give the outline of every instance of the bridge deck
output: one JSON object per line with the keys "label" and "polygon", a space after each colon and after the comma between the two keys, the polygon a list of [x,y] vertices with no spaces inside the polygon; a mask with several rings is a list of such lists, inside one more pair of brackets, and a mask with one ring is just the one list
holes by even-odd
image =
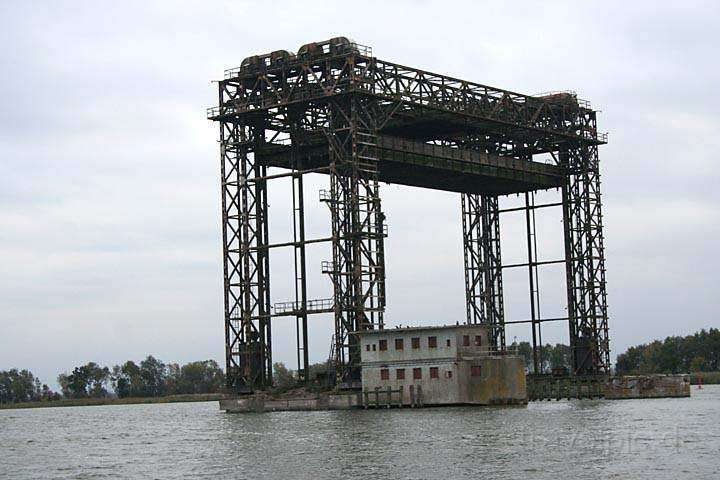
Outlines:
{"label": "bridge deck", "polygon": [[[559,166],[469,150],[429,144],[402,138],[380,135],[378,139],[379,169],[379,180],[384,182],[456,192],[495,194],[505,194],[560,187],[564,178],[563,169]],[[329,159],[327,143],[318,142],[308,146],[299,147],[298,154],[305,169],[315,169],[328,166]],[[258,157],[265,165],[290,169],[290,146],[284,145],[268,144],[257,152]]]}

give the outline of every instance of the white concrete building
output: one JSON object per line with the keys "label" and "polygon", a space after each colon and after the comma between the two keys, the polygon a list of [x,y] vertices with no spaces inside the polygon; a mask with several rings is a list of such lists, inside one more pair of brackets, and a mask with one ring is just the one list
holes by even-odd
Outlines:
{"label": "white concrete building", "polygon": [[522,357],[492,351],[488,337],[488,328],[483,325],[458,325],[452,326],[402,328],[359,332],[361,353],[363,404],[371,405],[511,404],[527,402],[524,366]]}

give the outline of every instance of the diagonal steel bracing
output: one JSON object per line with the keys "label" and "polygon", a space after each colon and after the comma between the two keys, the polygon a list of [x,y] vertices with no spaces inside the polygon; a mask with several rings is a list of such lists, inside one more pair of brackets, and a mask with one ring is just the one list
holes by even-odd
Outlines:
{"label": "diagonal steel bracing", "polygon": [[360,354],[356,336],[352,332],[380,328],[384,326],[385,290],[384,240],[386,231],[379,193],[377,143],[374,119],[367,103],[356,97],[330,102],[330,127],[324,131],[327,137],[330,159],[330,178],[331,186],[329,203],[332,220],[333,254],[331,279],[333,283],[335,328],[335,361],[340,381],[347,384],[359,383],[360,377],[359,365]]}
{"label": "diagonal steel bracing", "polygon": [[[310,358],[308,331],[309,315],[333,314],[334,328],[331,358],[341,385],[357,387],[359,354],[354,331],[383,328],[386,302],[384,244],[387,228],[381,207],[379,181],[461,193],[467,322],[492,325],[494,347],[505,348],[505,325],[531,323],[541,345],[540,324],[546,321],[568,321],[573,355],[573,374],[606,373],[610,367],[599,172],[598,148],[607,138],[597,131],[596,112],[570,91],[530,96],[380,60],[358,44],[330,41],[296,56],[281,52],[251,59],[238,69],[227,70],[219,85],[219,105],[208,110],[208,117],[220,124],[224,286],[227,387],[244,392],[272,385],[271,320],[278,317],[295,318],[299,379],[307,381]],[[562,186],[566,254],[563,260],[538,260],[534,209],[553,205],[535,205],[533,191]],[[280,178],[291,178],[293,198],[293,237],[271,244],[268,237],[267,183]],[[567,275],[568,318],[541,318],[537,267],[565,262]],[[322,191],[319,199],[330,207],[330,235],[306,239],[304,175],[308,173],[328,175],[329,191]],[[527,264],[502,265],[500,243],[500,212],[525,210],[528,242]],[[507,321],[504,317],[502,270],[527,266],[531,300],[531,319]],[[269,253],[280,248],[292,248],[294,261],[294,300],[270,304]],[[332,250],[332,259],[322,263],[322,270],[332,281],[332,298],[313,298],[308,294],[306,245],[324,243]],[[525,208],[500,210],[502,195],[526,193]],[[548,153],[558,160],[552,165],[534,161],[532,155]]]}
{"label": "diagonal steel bracing", "polygon": [[269,258],[266,250],[259,248],[267,244],[267,194],[265,182],[250,182],[255,178],[265,176],[265,167],[255,161],[254,152],[262,138],[262,131],[238,123],[224,122],[220,126],[223,253],[226,356],[228,387],[239,391],[250,390],[271,381],[271,346],[269,274]]}
{"label": "diagonal steel bracing", "polygon": [[500,247],[500,216],[497,196],[472,194],[461,194],[463,236],[467,324],[485,324],[491,326],[493,345],[498,350],[505,348],[504,308],[503,303],[501,251]]}
{"label": "diagonal steel bracing", "polygon": [[576,148],[560,151],[560,163],[568,168],[567,184],[562,188],[566,263],[567,291],[570,341],[573,358],[574,374],[608,373],[610,366],[606,284],[605,273],[604,246],[601,203],[599,162],[597,146],[582,144]]}

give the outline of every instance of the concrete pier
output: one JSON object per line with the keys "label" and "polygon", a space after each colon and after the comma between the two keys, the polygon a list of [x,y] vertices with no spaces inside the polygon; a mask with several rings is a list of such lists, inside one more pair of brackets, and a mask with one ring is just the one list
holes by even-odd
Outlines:
{"label": "concrete pier", "polygon": [[689,375],[682,374],[672,375],[663,375],[655,374],[653,375],[643,375],[614,377],[607,382],[605,390],[605,398],[614,400],[617,399],[633,399],[656,398],[681,397],[690,397],[690,382]]}
{"label": "concrete pier", "polygon": [[530,401],[604,398],[608,400],[685,397],[690,397],[690,385],[689,376],[684,374],[672,375],[645,375],[609,377],[602,376],[574,377],[568,376],[556,377],[549,375],[529,375],[527,379],[528,389],[528,397]]}
{"label": "concrete pier", "polygon": [[362,403],[359,393],[339,394],[319,394],[313,397],[297,398],[274,398],[261,394],[225,398],[220,400],[220,409],[230,413],[258,413],[272,411],[302,411],[325,410],[347,410],[361,407]]}

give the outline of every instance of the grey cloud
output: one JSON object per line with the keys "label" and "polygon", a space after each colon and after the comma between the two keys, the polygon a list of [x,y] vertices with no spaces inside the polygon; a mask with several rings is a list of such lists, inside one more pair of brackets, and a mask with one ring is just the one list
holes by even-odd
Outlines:
{"label": "grey cloud", "polygon": [[[610,144],[602,148],[611,335],[613,352],[654,337],[689,332],[717,324],[716,251],[714,240],[720,232],[716,135],[719,69],[711,60],[718,43],[716,2],[648,3],[515,2],[508,4],[469,2],[371,2],[349,17],[343,4],[306,2],[152,3],[133,2],[104,6],[80,2],[3,5],[0,23],[3,104],[0,117],[0,368],[27,367],[50,383],[58,372],[88,360],[110,364],[152,353],[169,362],[223,357],[217,130],[203,115],[216,99],[215,80],[249,54],[282,48],[295,49],[302,43],[343,33],[372,46],[379,57],[525,93],[572,88],[601,109],[600,128],[610,132]],[[457,195],[383,185],[383,200],[390,227],[388,243],[388,324],[453,323],[464,317],[459,205]],[[562,270],[543,270],[544,315],[562,315],[564,289]],[[292,299],[291,260],[285,251],[272,259],[273,301]],[[520,271],[506,276],[508,318],[527,317],[525,276]],[[319,176],[308,183],[309,227],[318,236],[327,231],[328,214],[315,196],[327,181]],[[282,186],[270,197],[273,239],[288,238],[289,212]],[[523,258],[523,222],[507,218],[502,250],[507,259]],[[319,246],[310,251],[311,296],[329,296],[329,286],[318,266],[330,253]],[[561,254],[558,217],[549,214],[538,221],[547,257]],[[292,322],[277,321],[275,358],[294,363]],[[315,361],[328,353],[331,319],[320,318],[310,332]],[[547,326],[546,341],[564,341],[565,325]],[[513,327],[508,336],[527,337],[528,331]]]}

